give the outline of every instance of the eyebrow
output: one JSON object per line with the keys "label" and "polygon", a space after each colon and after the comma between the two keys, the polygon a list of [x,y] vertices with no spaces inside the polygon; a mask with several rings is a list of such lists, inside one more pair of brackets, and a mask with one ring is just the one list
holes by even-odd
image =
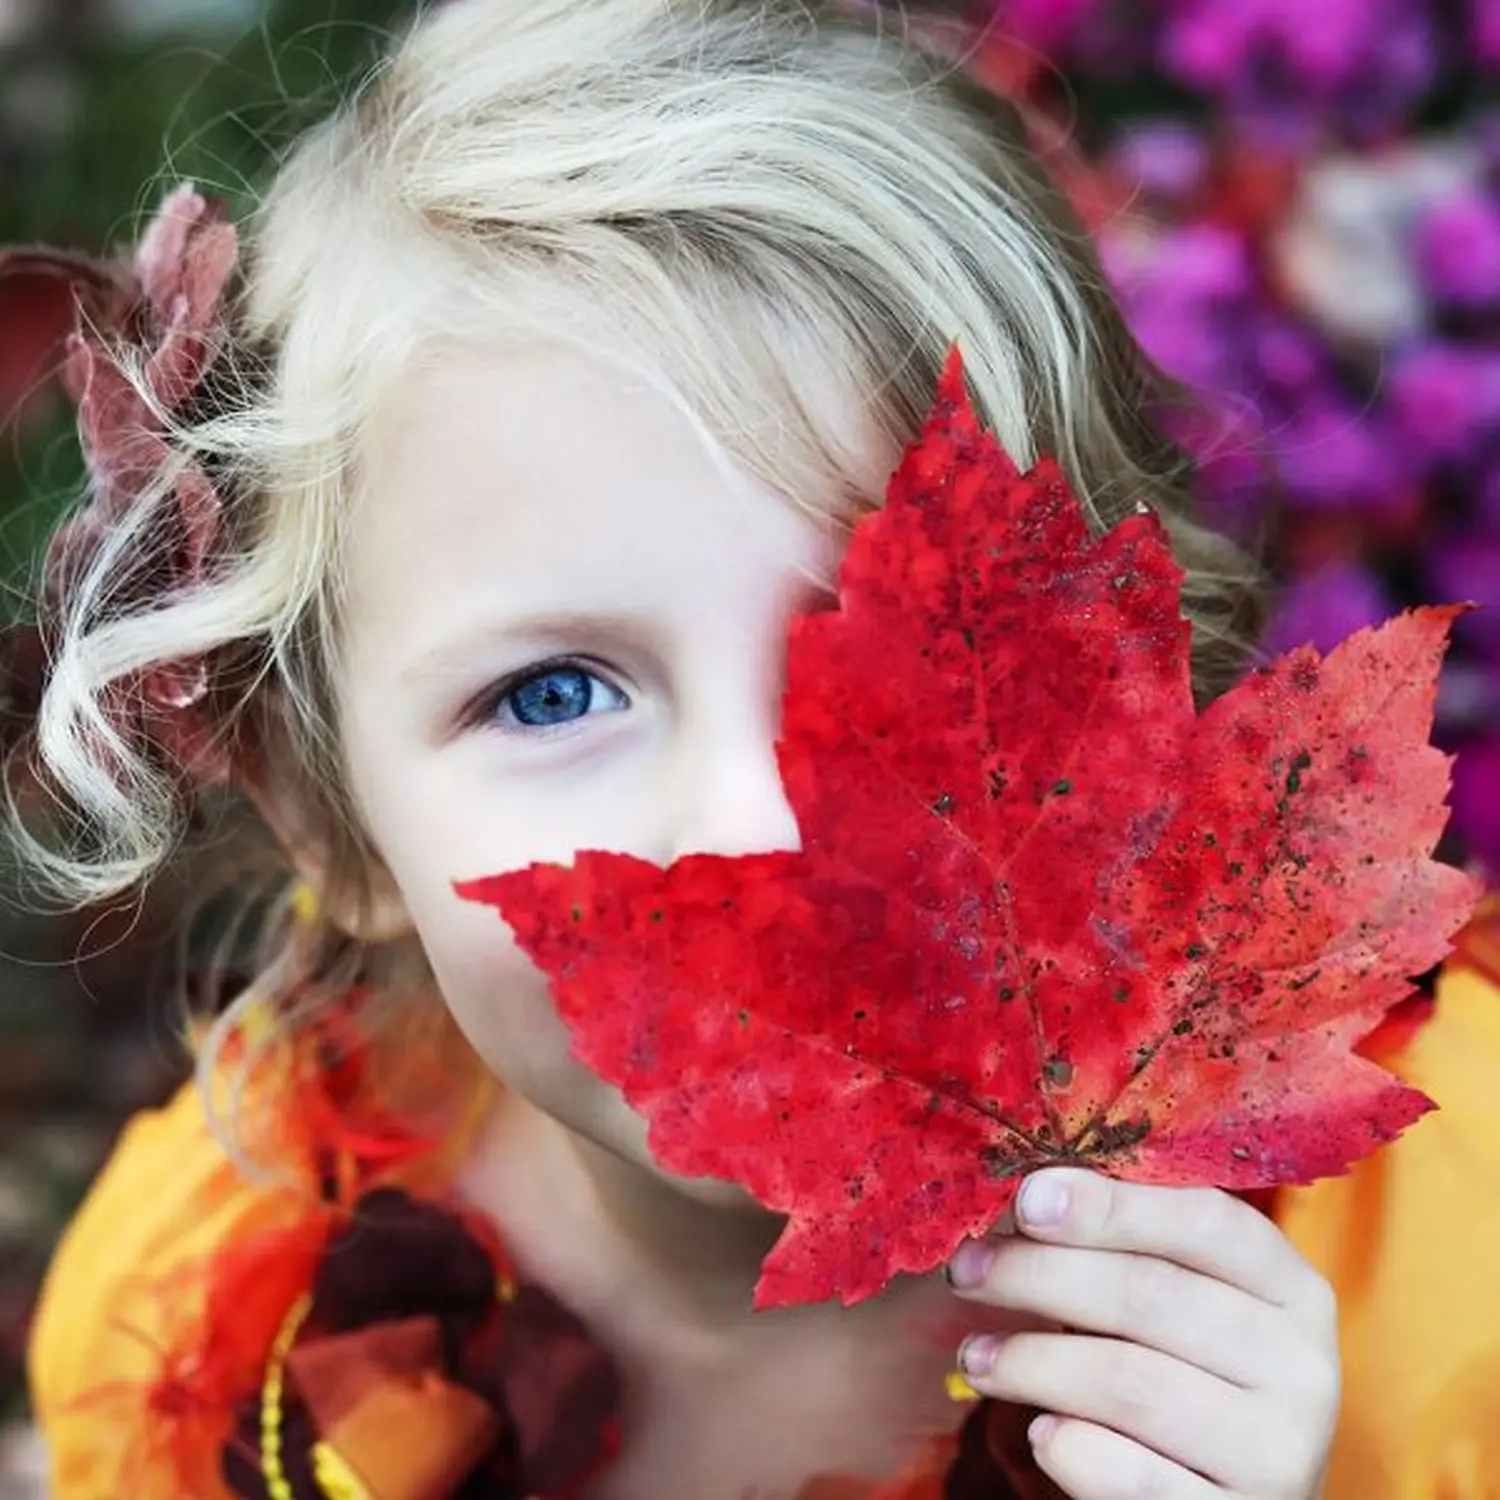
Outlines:
{"label": "eyebrow", "polygon": [[502,644],[547,643],[564,650],[596,643],[602,638],[637,646],[648,643],[655,636],[645,616],[628,612],[558,611],[520,617],[505,616],[483,619],[448,635],[404,664],[397,673],[397,681],[408,685],[461,677],[475,670],[475,657]]}

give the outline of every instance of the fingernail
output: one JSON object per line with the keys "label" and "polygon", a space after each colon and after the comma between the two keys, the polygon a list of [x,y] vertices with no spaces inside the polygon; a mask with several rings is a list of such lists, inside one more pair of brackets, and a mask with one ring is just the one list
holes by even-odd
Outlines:
{"label": "fingernail", "polygon": [[1055,1415],[1044,1413],[1033,1419],[1027,1430],[1028,1439],[1033,1447],[1041,1447],[1047,1443],[1060,1425],[1060,1419]]}
{"label": "fingernail", "polygon": [[965,1339],[959,1349],[957,1359],[959,1369],[967,1378],[982,1378],[989,1374],[1001,1344],[1000,1338],[991,1334],[976,1334]]}
{"label": "fingernail", "polygon": [[1070,1196],[1068,1188],[1054,1177],[1044,1174],[1028,1177],[1021,1190],[1017,1205],[1018,1216],[1023,1223],[1031,1227],[1043,1228],[1054,1227],[1061,1223],[1067,1211]]}
{"label": "fingernail", "polygon": [[981,1241],[968,1240],[961,1245],[946,1267],[947,1280],[956,1290],[965,1291],[976,1289],[984,1283],[989,1266],[995,1253],[993,1247]]}

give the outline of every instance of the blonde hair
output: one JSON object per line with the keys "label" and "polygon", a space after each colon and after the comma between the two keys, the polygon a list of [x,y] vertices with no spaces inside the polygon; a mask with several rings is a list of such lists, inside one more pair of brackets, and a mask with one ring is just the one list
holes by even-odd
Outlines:
{"label": "blonde hair", "polygon": [[373,857],[345,788],[331,684],[339,646],[341,556],[358,486],[361,439],[382,397],[417,363],[465,341],[535,333],[596,346],[611,327],[619,354],[655,369],[724,450],[792,500],[833,491],[877,500],[885,462],[831,428],[813,391],[844,390],[893,449],[916,435],[949,345],[958,339],[981,415],[1019,463],[1054,452],[1101,529],[1145,501],[1163,514],[1186,570],[1196,681],[1205,696],[1224,684],[1240,662],[1255,576],[1243,556],[1189,517],[1189,465],[1145,415],[1165,389],[1126,330],[1084,234],[1035,160],[1013,110],[906,42],[892,25],[796,0],[452,0],[413,23],[349,101],[291,148],[246,231],[245,281],[220,409],[172,433],[175,452],[207,466],[229,500],[229,534],[215,575],[187,596],[122,607],[114,573],[162,521],[170,477],[135,509],[69,603],[38,724],[39,760],[83,837],[62,847],[22,833],[22,852],[54,892],[89,901],[130,889],[158,868],[180,840],[187,804],[177,780],[111,718],[111,688],[166,658],[237,652],[222,734],[264,757],[272,778],[313,789],[306,812],[340,876],[356,882]]}

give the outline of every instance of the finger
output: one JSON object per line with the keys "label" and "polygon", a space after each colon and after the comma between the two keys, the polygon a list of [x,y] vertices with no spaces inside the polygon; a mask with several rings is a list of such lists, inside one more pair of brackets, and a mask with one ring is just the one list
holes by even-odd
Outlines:
{"label": "finger", "polygon": [[1277,1433],[1258,1430],[1259,1405],[1243,1391],[1189,1364],[1127,1342],[1072,1334],[1020,1333],[1008,1336],[980,1335],[964,1341],[959,1362],[968,1382],[981,1394],[1102,1425],[1228,1488],[1242,1489],[1246,1457],[1275,1442]]}
{"label": "finger", "polygon": [[1052,1242],[1160,1256],[1287,1309],[1321,1332],[1332,1328],[1336,1320],[1331,1290],[1270,1220],[1244,1202],[1218,1189],[1175,1188],[1123,1182],[1078,1169],[1049,1169],[1028,1177],[1017,1200],[1017,1223],[1024,1235]]}
{"label": "finger", "polygon": [[963,1271],[980,1279],[955,1291],[971,1300],[1040,1317],[1071,1328],[1128,1339],[1190,1363],[1245,1388],[1272,1385],[1291,1361],[1300,1356],[1307,1336],[1286,1312],[1213,1278],[1155,1256],[1015,1240],[984,1246],[984,1256],[964,1258]]}
{"label": "finger", "polygon": [[1224,1500],[1224,1491],[1197,1474],[1125,1436],[1097,1424],[1048,1414],[1035,1420],[1031,1428],[1032,1446],[1039,1468],[1074,1500]]}

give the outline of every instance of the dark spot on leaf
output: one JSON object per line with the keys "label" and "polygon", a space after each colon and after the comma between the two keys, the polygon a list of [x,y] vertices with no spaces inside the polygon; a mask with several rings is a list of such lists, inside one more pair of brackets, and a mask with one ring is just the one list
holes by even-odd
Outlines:
{"label": "dark spot on leaf", "polygon": [[659,909],[652,911],[649,916],[650,921],[654,923],[661,923],[664,919],[664,912]]}
{"label": "dark spot on leaf", "polygon": [[965,646],[971,650],[975,648],[975,637],[972,629],[967,626],[961,627],[961,636],[964,642]]}
{"label": "dark spot on leaf", "polygon": [[1150,1118],[1144,1116],[1138,1119],[1116,1123],[1101,1122],[1096,1126],[1089,1142],[1088,1154],[1092,1156],[1117,1153],[1131,1148],[1138,1144],[1152,1132]]}
{"label": "dark spot on leaf", "polygon": [[739,1009],[737,1013],[737,1018],[739,1023],[742,1027],[748,1024],[748,1012],[744,1009]]}
{"label": "dark spot on leaf", "polygon": [[1074,1066],[1062,1057],[1054,1057],[1047,1060],[1043,1066],[1043,1074],[1046,1084],[1055,1087],[1066,1087],[1071,1083],[1074,1076]]}
{"label": "dark spot on leaf", "polygon": [[1070,780],[1063,779],[1057,782],[1053,789],[1054,795],[1063,796],[1069,794],[1072,789],[1072,784]]}
{"label": "dark spot on leaf", "polygon": [[1183,1036],[1189,1034],[1193,1029],[1193,1024],[1190,1018],[1185,1017],[1173,1025],[1172,1029],[1172,1033],[1177,1036]]}
{"label": "dark spot on leaf", "polygon": [[989,797],[993,800],[1003,795],[1007,785],[1007,780],[1002,770],[995,769],[990,771],[987,776],[987,788]]}
{"label": "dark spot on leaf", "polygon": [[867,1014],[866,1010],[862,1008],[858,1008],[853,1011],[853,1019],[856,1021],[861,1021],[865,1019]]}
{"label": "dark spot on leaf", "polygon": [[1006,985],[1001,985],[998,991],[998,997],[1001,1002],[1007,1002],[1013,1000],[1015,993],[1013,987]]}
{"label": "dark spot on leaf", "polygon": [[1206,955],[1207,950],[1205,946],[1197,943],[1194,943],[1189,945],[1185,951],[1186,957],[1190,960],[1196,960],[1201,958]]}
{"label": "dark spot on leaf", "polygon": [[941,816],[951,812],[954,806],[954,799],[950,793],[942,792],[932,804],[932,811]]}
{"label": "dark spot on leaf", "polygon": [[1128,986],[1121,985],[1114,990],[1112,998],[1117,1002],[1122,1003],[1128,1001],[1130,997],[1130,991]]}
{"label": "dark spot on leaf", "polygon": [[982,1169],[991,1180],[1004,1180],[1013,1176],[1023,1170],[1023,1163],[1005,1153],[999,1147],[987,1146],[980,1151],[980,1160]]}
{"label": "dark spot on leaf", "polygon": [[1290,794],[1295,794],[1301,790],[1301,774],[1312,765],[1312,757],[1308,752],[1302,751],[1293,760],[1286,778],[1286,791]]}
{"label": "dark spot on leaf", "polygon": [[582,921],[583,915],[581,906],[575,903],[571,908],[571,920],[576,923]]}

